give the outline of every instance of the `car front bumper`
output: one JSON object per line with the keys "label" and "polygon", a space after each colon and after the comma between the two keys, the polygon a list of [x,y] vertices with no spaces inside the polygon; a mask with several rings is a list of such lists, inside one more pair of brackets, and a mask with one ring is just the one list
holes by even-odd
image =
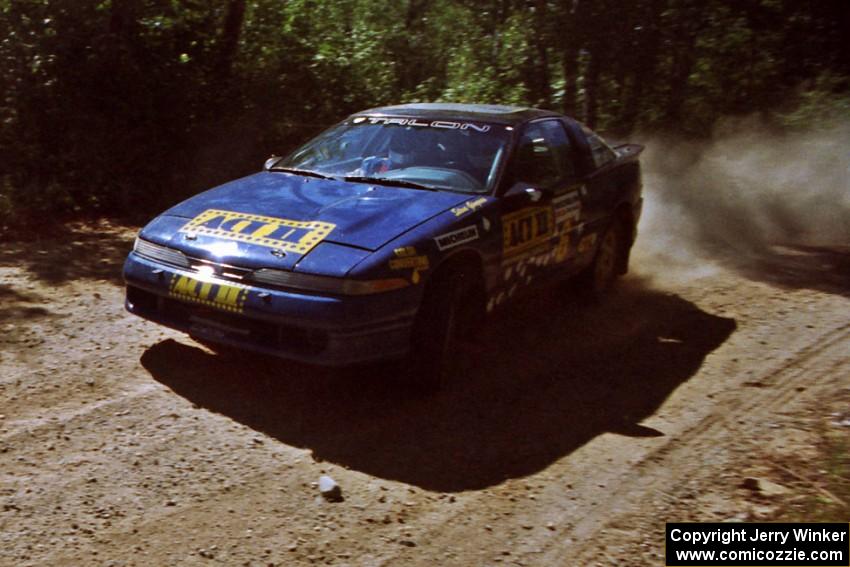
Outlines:
{"label": "car front bumper", "polygon": [[421,286],[412,286],[391,292],[359,296],[330,296],[243,285],[214,277],[199,278],[199,274],[153,261],[133,252],[126,258],[123,273],[127,288],[125,307],[130,313],[189,334],[199,339],[253,350],[304,362],[328,366],[341,366],[404,356],[409,351],[412,326],[421,295]]}

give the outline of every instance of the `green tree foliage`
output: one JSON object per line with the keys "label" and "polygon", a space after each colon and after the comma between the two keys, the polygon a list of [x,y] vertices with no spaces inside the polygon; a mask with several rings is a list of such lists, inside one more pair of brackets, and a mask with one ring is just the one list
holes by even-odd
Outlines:
{"label": "green tree foliage", "polygon": [[93,212],[145,214],[213,184],[255,170],[266,154],[286,152],[298,142],[351,112],[371,106],[401,102],[439,100],[543,106],[564,111],[596,127],[624,136],[637,129],[667,129],[705,136],[720,115],[760,113],[792,125],[835,116],[824,109],[846,109],[850,84],[850,2],[839,0],[413,0],[0,0],[0,213],[6,219]]}

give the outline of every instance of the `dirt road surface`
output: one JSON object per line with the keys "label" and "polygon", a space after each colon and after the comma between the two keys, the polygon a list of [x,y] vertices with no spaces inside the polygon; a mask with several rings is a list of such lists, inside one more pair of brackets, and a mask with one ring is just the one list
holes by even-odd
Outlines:
{"label": "dirt road surface", "polygon": [[[264,357],[216,355],[187,337],[126,314],[119,268],[132,242],[133,230],[105,224],[71,227],[41,240],[2,243],[0,252],[0,565],[541,565],[661,565],[665,521],[765,519],[796,492],[791,481],[786,496],[755,495],[740,486],[744,477],[762,475],[781,481],[766,462],[805,457],[813,450],[813,417],[850,406],[850,250],[833,247],[774,247],[756,259],[694,264],[686,273],[657,257],[657,251],[639,242],[631,273],[607,303],[588,307],[556,289],[521,302],[489,321],[487,336],[471,345],[465,376],[433,399],[414,399],[389,372],[369,368],[335,373]],[[340,483],[343,502],[323,501],[315,484],[323,473]]]}

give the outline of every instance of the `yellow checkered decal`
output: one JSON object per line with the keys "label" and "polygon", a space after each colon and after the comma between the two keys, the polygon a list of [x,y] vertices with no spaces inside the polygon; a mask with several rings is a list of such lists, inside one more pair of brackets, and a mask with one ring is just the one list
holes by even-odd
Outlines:
{"label": "yellow checkered decal", "polygon": [[553,210],[549,207],[532,207],[502,216],[503,230],[503,254],[507,257],[548,242],[554,233]]}
{"label": "yellow checkered decal", "polygon": [[180,232],[207,235],[279,249],[304,255],[329,235],[336,225],[331,223],[316,221],[299,221],[213,209],[208,209],[195,217],[180,229]]}
{"label": "yellow checkered decal", "polygon": [[392,259],[389,262],[390,269],[395,270],[411,268],[419,270],[427,270],[429,267],[429,260],[427,256],[421,255],[423,256],[418,256],[402,258]]}

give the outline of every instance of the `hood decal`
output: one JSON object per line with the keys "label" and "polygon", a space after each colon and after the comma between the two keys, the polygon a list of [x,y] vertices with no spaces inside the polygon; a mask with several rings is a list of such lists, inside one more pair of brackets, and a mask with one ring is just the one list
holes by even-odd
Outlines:
{"label": "hood decal", "polygon": [[305,254],[327,237],[336,228],[335,224],[319,221],[300,221],[215,209],[206,209],[180,228],[179,232],[190,234],[201,234],[263,246],[294,253]]}
{"label": "hood decal", "polygon": [[[191,243],[183,237],[194,230],[201,239],[231,238],[247,245],[259,243],[264,250],[262,256],[268,256],[268,248],[279,248],[291,256],[300,257],[296,250],[309,250],[321,240],[374,251],[401,234],[438,215],[471,199],[471,195],[446,191],[432,191],[303,177],[287,173],[263,172],[218,187],[195,196],[169,209],[165,214],[182,218],[181,226],[191,219],[197,219],[179,234],[181,243]],[[301,240],[307,232],[315,230],[316,241]],[[248,240],[248,236],[266,240]],[[283,240],[290,244],[268,241]],[[287,236],[289,229],[297,230]]]}

